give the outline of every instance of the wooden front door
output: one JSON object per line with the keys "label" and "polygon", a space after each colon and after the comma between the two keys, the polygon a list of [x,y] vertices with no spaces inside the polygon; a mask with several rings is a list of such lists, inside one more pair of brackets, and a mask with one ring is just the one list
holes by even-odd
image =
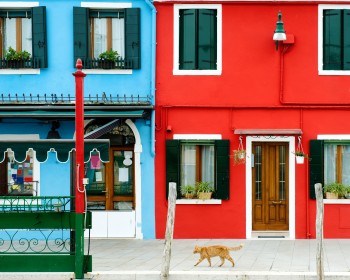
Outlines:
{"label": "wooden front door", "polygon": [[256,231],[284,231],[289,229],[288,197],[289,191],[288,180],[289,176],[288,171],[289,154],[288,143],[280,142],[254,142],[252,150],[253,163],[252,170],[252,229]]}

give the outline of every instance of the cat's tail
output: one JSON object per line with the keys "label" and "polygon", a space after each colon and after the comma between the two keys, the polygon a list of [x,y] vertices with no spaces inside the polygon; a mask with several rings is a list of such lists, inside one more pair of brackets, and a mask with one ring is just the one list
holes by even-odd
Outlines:
{"label": "cat's tail", "polygon": [[230,250],[234,250],[235,251],[239,250],[243,248],[244,244],[240,244],[239,246],[233,247],[232,247],[227,248]]}

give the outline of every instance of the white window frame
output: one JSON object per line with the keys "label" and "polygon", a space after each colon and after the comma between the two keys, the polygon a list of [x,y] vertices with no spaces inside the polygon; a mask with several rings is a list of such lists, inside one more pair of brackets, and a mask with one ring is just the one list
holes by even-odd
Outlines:
{"label": "white window frame", "polygon": [[[121,3],[103,2],[81,2],[81,7],[99,9],[115,9],[130,8],[132,7],[132,3],[126,3],[119,2]],[[84,69],[84,73],[89,74],[109,74],[107,75],[114,74],[132,74],[132,69],[111,69],[107,70],[101,69]]]}
{"label": "white window frame", "polygon": [[[0,2],[0,9],[3,8],[30,8],[39,6],[39,2]],[[30,74],[40,74],[40,69],[0,69],[0,75],[11,75],[16,74],[14,75],[23,74],[25,75]]]}
{"label": "white window frame", "polygon": [[328,9],[350,9],[350,5],[336,5],[326,4],[322,4],[318,6],[318,74],[321,75],[350,75],[350,70],[323,70],[323,10]]}
{"label": "white window frame", "polygon": [[[173,75],[222,75],[222,5],[220,4],[174,4],[174,42],[173,65]],[[181,9],[217,9],[217,69],[213,70],[180,70],[179,67],[179,13]]]}

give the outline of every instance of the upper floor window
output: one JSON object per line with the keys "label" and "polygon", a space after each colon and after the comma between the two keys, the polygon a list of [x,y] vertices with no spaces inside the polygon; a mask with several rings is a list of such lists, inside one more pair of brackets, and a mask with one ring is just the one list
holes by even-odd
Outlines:
{"label": "upper floor window", "polygon": [[221,5],[175,5],[174,16],[174,74],[207,75],[221,75]]}
{"label": "upper floor window", "polygon": [[140,69],[140,8],[112,9],[100,9],[80,7],[74,7],[74,64],[79,57],[83,60],[84,68],[123,69]]}
{"label": "upper floor window", "polygon": [[20,8],[6,9],[0,9],[0,47],[1,59],[0,68],[47,68],[46,28],[46,11],[45,7],[38,7],[19,9]]}
{"label": "upper floor window", "polygon": [[320,43],[319,43],[321,50],[319,53],[319,72],[322,74],[349,74],[350,66],[350,6],[338,5],[320,5],[319,16],[320,14],[319,25],[319,31]]}

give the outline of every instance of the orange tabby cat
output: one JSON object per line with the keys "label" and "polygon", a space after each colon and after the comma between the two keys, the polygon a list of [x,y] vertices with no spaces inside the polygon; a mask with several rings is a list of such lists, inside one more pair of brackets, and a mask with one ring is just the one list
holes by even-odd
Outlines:
{"label": "orange tabby cat", "polygon": [[221,267],[224,263],[226,258],[228,260],[232,263],[232,266],[234,266],[234,262],[229,253],[230,250],[240,250],[243,246],[243,244],[239,245],[241,246],[234,247],[220,246],[222,245],[207,246],[203,247],[195,246],[193,253],[199,253],[200,257],[198,261],[195,265],[196,266],[205,259],[207,259],[209,263],[209,266],[211,266],[211,257],[219,256],[221,260],[221,264],[218,266]]}

